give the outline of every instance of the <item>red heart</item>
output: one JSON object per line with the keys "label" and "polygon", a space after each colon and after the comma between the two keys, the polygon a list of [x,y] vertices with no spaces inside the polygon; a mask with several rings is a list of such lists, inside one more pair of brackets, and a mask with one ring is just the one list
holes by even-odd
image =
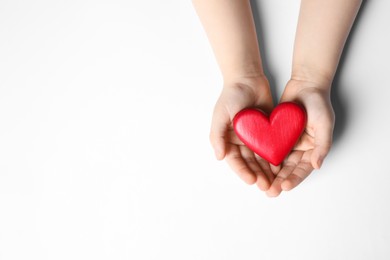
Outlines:
{"label": "red heart", "polygon": [[306,123],[306,115],[305,111],[301,106],[291,102],[284,102],[275,107],[269,117],[262,110],[249,108],[243,110],[236,114],[233,120],[233,126],[236,133],[239,138],[247,147],[266,160],[274,165],[279,165],[290,152],[300,137],[304,130]]}

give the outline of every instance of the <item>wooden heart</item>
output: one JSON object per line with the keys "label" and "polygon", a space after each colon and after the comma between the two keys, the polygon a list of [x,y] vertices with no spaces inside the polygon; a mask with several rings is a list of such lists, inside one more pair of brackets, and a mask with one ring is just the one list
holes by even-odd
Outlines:
{"label": "wooden heart", "polygon": [[269,116],[261,110],[252,108],[245,109],[236,114],[233,120],[233,126],[236,134],[243,143],[254,152],[266,160],[274,165],[279,165],[291,151],[303,132],[306,124],[306,111],[299,105],[292,102],[284,102],[275,107]]}

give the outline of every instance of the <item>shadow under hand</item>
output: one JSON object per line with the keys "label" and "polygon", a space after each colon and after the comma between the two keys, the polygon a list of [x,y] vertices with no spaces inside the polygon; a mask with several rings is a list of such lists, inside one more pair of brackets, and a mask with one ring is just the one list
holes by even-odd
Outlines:
{"label": "shadow under hand", "polygon": [[368,1],[363,0],[359,11],[356,17],[355,21],[345,44],[344,49],[340,58],[339,64],[333,81],[331,95],[331,99],[334,111],[336,116],[336,120],[335,125],[333,137],[333,143],[336,144],[340,139],[346,128],[348,124],[349,107],[348,104],[350,102],[345,94],[344,97],[341,93],[340,74],[341,76],[349,51],[351,42],[354,35],[357,29],[362,16],[363,10],[366,6]]}
{"label": "shadow under hand", "polygon": [[[331,94],[331,99],[336,117],[335,127],[333,137],[333,143],[336,144],[344,132],[348,124],[348,117],[349,111],[348,100],[346,95],[343,96],[341,92],[340,76],[342,73],[349,51],[351,42],[360,22],[363,12],[367,5],[368,0],[363,0],[360,8],[345,44],[333,82]],[[273,100],[275,105],[279,102],[275,79],[274,78],[268,69],[267,60],[264,41],[262,41],[264,35],[264,31],[260,17],[264,17],[261,13],[261,9],[258,4],[258,0],[250,0],[259,44],[259,49],[261,54],[264,72],[268,78],[271,88]]]}
{"label": "shadow under hand", "polygon": [[275,105],[277,105],[279,101],[278,94],[280,94],[275,92],[277,92],[276,83],[274,78],[268,69],[267,57],[266,55],[264,41],[262,41],[264,35],[264,31],[262,26],[262,22],[260,18],[261,17],[265,17],[260,14],[260,10],[258,6],[258,0],[250,0],[251,8],[252,8],[252,12],[255,24],[258,41],[259,48],[262,60],[263,68],[265,75],[266,75],[270,85],[273,101]]}

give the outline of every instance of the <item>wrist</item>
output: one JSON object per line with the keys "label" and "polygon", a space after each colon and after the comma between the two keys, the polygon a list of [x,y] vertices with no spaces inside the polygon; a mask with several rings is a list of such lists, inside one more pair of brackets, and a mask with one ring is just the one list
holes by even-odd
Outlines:
{"label": "wrist", "polygon": [[254,60],[256,61],[246,61],[245,63],[241,63],[241,65],[235,66],[229,66],[229,68],[223,68],[222,70],[222,74],[224,83],[230,83],[243,81],[247,82],[248,81],[254,81],[260,79],[260,80],[266,78],[265,74],[264,73],[261,61]]}
{"label": "wrist", "polygon": [[230,97],[229,100],[230,106],[229,110],[231,111],[230,115],[233,117],[238,111],[247,107],[258,107],[267,112],[271,112],[273,107],[272,95],[267,78],[263,75],[261,76],[259,75],[254,77],[241,77],[235,78],[229,81],[224,82],[223,89],[221,95],[225,97]]}
{"label": "wrist", "polygon": [[268,87],[268,80],[264,73],[262,72],[255,72],[257,73],[247,74],[240,74],[223,78],[224,87],[230,87],[228,86],[239,84],[251,86],[262,85],[264,85],[265,82]]}
{"label": "wrist", "polygon": [[323,83],[319,83],[311,81],[304,79],[297,79],[291,78],[288,82],[283,93],[282,100],[295,100],[299,102],[303,102],[302,101],[310,96],[320,96],[330,101],[330,85]]}
{"label": "wrist", "polygon": [[269,84],[269,82],[266,76],[262,73],[258,73],[257,75],[244,76],[240,76],[224,79],[223,89],[228,89],[234,87],[246,88],[249,89],[256,95],[261,92],[270,91]]}
{"label": "wrist", "polygon": [[331,87],[333,79],[333,74],[323,70],[309,67],[304,65],[294,65],[292,70],[291,79],[292,80],[309,83],[310,84],[325,91],[329,91]]}

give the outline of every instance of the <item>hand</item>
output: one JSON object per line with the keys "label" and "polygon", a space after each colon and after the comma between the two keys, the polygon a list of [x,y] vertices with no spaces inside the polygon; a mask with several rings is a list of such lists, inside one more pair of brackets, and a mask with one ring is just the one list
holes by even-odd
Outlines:
{"label": "hand", "polygon": [[305,108],[308,116],[305,130],[302,136],[293,150],[283,163],[281,169],[276,176],[271,186],[267,192],[267,195],[273,197],[277,196],[283,191],[291,190],[301,183],[315,169],[319,169],[324,159],[331,148],[334,124],[335,119],[333,110],[330,99],[330,86],[322,86],[313,82],[297,80],[290,80],[287,85],[281,99],[281,102],[292,101],[302,104]]}
{"label": "hand", "polygon": [[268,190],[279,168],[271,165],[266,161],[257,155],[248,148],[239,140],[234,131],[232,124],[233,119],[236,114],[244,108],[253,107],[258,107],[268,112],[272,111],[273,103],[268,81],[264,76],[259,77],[241,79],[234,82],[225,84],[221,94],[215,106],[210,133],[210,140],[215,152],[217,159],[221,160],[225,158],[229,165],[243,181],[249,184],[256,184],[263,191]]}

